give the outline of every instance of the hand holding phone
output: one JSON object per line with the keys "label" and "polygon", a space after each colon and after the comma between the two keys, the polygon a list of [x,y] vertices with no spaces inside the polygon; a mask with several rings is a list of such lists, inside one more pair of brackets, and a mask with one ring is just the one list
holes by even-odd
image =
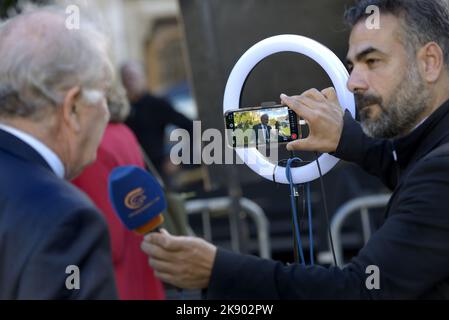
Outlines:
{"label": "hand holding phone", "polygon": [[315,89],[311,89],[298,96],[294,96],[290,97],[285,95],[281,95],[282,102],[290,107],[299,116],[307,121],[309,133],[308,137],[299,141],[290,142],[287,146],[287,150],[306,151],[315,151],[324,153],[335,152],[339,143],[343,128],[343,120],[344,112],[339,103],[336,92],[334,88],[328,88],[321,91]]}
{"label": "hand holding phone", "polygon": [[225,127],[228,134],[227,139],[230,146],[236,148],[260,147],[269,145],[275,143],[287,143],[298,139],[302,137],[302,127],[295,112],[285,105],[268,106],[238,109],[226,112],[224,116],[225,120]]}

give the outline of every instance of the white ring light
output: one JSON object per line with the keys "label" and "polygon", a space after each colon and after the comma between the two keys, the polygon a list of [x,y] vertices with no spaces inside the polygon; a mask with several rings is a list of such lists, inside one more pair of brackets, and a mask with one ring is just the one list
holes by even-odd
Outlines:
{"label": "white ring light", "polygon": [[[297,35],[280,35],[265,39],[256,44],[246,51],[236,64],[233,69],[228,79],[224,94],[223,109],[224,112],[234,109],[240,104],[241,93],[246,79],[250,73],[260,61],[273,54],[283,52],[296,52],[307,56],[319,64],[326,72],[330,78],[336,90],[339,101],[343,109],[348,109],[354,118],[355,114],[355,104],[353,94],[347,89],[346,84],[349,75],[344,65],[334,53],[326,47],[316,41],[309,38]],[[236,151],[237,155],[256,173],[265,178],[272,181],[274,176],[276,182],[281,183],[288,184],[285,167],[280,167],[272,163],[266,158],[255,148],[238,148]],[[319,173],[316,162],[297,168],[292,168],[292,176],[295,183],[305,183],[319,178]],[[336,165],[339,160],[328,154],[322,154],[319,159],[322,172],[324,175],[328,172]]]}

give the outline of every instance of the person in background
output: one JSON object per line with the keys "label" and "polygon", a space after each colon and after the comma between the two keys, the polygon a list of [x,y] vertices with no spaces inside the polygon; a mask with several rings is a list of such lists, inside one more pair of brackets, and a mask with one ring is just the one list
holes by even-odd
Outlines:
{"label": "person in background", "polygon": [[253,126],[253,129],[255,136],[256,145],[258,148],[259,144],[264,145],[268,145],[270,142],[270,132],[272,128],[269,124],[269,117],[267,114],[263,114],[260,118],[260,123],[256,125]]}
{"label": "person in background", "polygon": [[193,130],[193,122],[182,114],[176,111],[168,101],[154,96],[150,94],[147,88],[147,80],[143,69],[141,65],[135,62],[126,62],[121,68],[121,78],[132,106],[130,117],[128,118],[127,123],[136,135],[145,152],[153,163],[159,173],[164,173],[164,162],[169,161],[164,151],[164,142],[165,128],[170,124],[186,130],[191,134]]}
{"label": "person in background", "polygon": [[116,87],[108,92],[108,106],[111,116],[110,121],[106,129],[97,153],[97,160],[83,171],[81,175],[71,182],[86,193],[93,201],[101,211],[106,219],[110,231],[113,263],[119,298],[123,300],[159,300],[165,298],[163,285],[154,275],[152,268],[147,263],[147,257],[140,249],[140,244],[143,238],[139,235],[126,229],[114,212],[108,197],[108,176],[115,167],[123,165],[134,165],[144,168],[144,162],[140,147],[134,134],[123,122],[129,114],[130,107],[124,89],[120,87]]}

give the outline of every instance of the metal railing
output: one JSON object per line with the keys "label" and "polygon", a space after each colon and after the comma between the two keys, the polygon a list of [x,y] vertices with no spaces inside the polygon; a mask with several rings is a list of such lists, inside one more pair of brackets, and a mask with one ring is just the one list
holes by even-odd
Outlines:
{"label": "metal railing", "polygon": [[331,232],[333,239],[337,263],[340,268],[344,265],[343,250],[343,246],[341,238],[341,231],[343,224],[348,217],[355,213],[359,212],[361,215],[362,228],[364,243],[368,241],[371,236],[371,228],[369,216],[369,209],[385,207],[388,203],[391,196],[390,194],[379,195],[365,196],[353,199],[347,202],[340,207],[334,215],[331,222]]}
{"label": "metal railing", "polygon": [[[211,214],[215,212],[228,214],[232,199],[228,197],[219,197],[217,198],[193,200],[187,201],[185,206],[187,214],[191,215],[200,213],[202,218],[204,238],[210,242],[212,239]],[[247,213],[249,217],[253,220],[256,226],[259,250],[260,257],[270,259],[271,257],[271,252],[269,228],[269,223],[264,211],[257,203],[246,198],[240,198],[240,205],[243,211]],[[239,247],[235,235],[238,231],[232,223],[231,226],[231,245],[234,250]]]}

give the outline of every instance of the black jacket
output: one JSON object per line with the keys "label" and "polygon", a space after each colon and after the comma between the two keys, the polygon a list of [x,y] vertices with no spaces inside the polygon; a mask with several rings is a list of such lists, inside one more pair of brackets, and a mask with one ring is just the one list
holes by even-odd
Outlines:
{"label": "black jacket", "polygon": [[166,156],[164,145],[165,130],[168,125],[172,124],[178,127],[187,130],[191,135],[193,130],[193,122],[183,115],[175,110],[170,103],[163,99],[148,94],[146,94],[132,105],[132,110],[130,115],[126,122],[129,127],[130,127],[137,137],[140,144],[158,171],[161,172],[161,167]]}
{"label": "black jacket", "polygon": [[[423,123],[407,136],[394,140],[377,140],[367,137],[356,122],[346,112],[343,132],[336,154],[339,158],[357,163],[369,172],[381,178],[384,183],[394,191],[387,208],[384,223],[354,259],[343,269],[335,267],[325,268],[320,266],[304,267],[296,264],[287,266],[279,262],[260,259],[256,257],[239,255],[222,249],[218,249],[207,294],[208,298],[215,299],[233,298],[238,299],[252,298],[257,299],[392,299],[449,298],[449,146],[449,100],[438,109]],[[378,266],[380,273],[380,289],[368,290],[366,286],[367,268],[370,264]]]}
{"label": "black jacket", "polygon": [[253,130],[255,134],[255,138],[256,146],[257,148],[261,141],[264,145],[268,145],[270,142],[270,136],[272,127],[268,125],[266,125],[266,132],[265,143],[263,143],[263,136],[259,141],[259,133],[260,133],[264,134],[260,131],[264,130],[261,123],[253,126]]}
{"label": "black jacket", "polygon": [[[33,148],[7,132],[0,130],[0,299],[108,299],[117,298],[114,279],[107,226],[101,215],[89,199],[74,186],[56,176],[47,163]],[[65,268],[73,264],[79,268],[80,282],[80,289],[67,290],[66,280],[75,273]]]}

